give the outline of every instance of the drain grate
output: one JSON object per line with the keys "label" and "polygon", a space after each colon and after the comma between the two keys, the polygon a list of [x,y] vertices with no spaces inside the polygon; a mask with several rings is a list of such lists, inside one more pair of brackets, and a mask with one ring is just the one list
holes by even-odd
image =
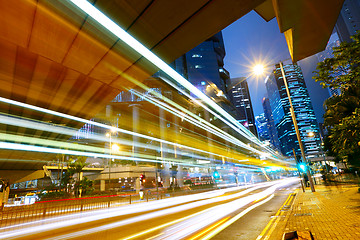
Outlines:
{"label": "drain grate", "polygon": [[294,214],[294,216],[312,216],[312,213],[300,213],[298,214]]}
{"label": "drain grate", "polygon": [[360,206],[356,206],[350,205],[352,206],[346,206],[346,208],[351,209],[355,209],[360,208]]}

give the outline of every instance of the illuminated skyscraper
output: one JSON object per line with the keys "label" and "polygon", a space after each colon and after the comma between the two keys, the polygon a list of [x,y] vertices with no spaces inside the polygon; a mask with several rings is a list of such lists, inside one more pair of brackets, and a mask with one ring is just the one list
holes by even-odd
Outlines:
{"label": "illuminated skyscraper", "polygon": [[[319,130],[314,111],[312,105],[300,67],[297,65],[290,64],[284,66],[284,70],[293,104],[296,118],[305,152],[308,157],[316,157],[319,153],[320,141]],[[300,155],[300,150],[292,120],[290,113],[290,107],[279,64],[276,68],[267,80],[266,85],[275,126],[277,131],[280,144],[280,149],[283,154],[287,156],[292,156],[294,148],[297,155]]]}
{"label": "illuminated skyscraper", "polygon": [[251,131],[253,134],[257,136],[257,130],[255,124],[255,117],[254,117],[250,94],[246,78],[242,77],[243,78],[233,78],[229,80],[227,93],[228,92],[230,102],[234,105],[237,113],[235,117],[238,121]]}
{"label": "illuminated skyscraper", "polygon": [[171,65],[174,69],[200,90],[209,96],[209,85],[212,91],[218,94],[221,90],[224,94],[226,90],[226,83],[229,78],[229,73],[224,67],[225,48],[221,31],[210,38],[203,42],[174,61]]}
{"label": "illuminated skyscraper", "polygon": [[268,131],[267,121],[265,117],[264,113],[261,114],[255,117],[255,119],[258,135],[260,140],[262,141],[266,141],[270,142],[269,129]]}
{"label": "illuminated skyscraper", "polygon": [[264,112],[264,116],[266,120],[267,128],[270,142],[276,149],[280,150],[280,143],[279,143],[277,131],[275,126],[272,112],[269,99],[264,97],[262,100],[262,103]]}

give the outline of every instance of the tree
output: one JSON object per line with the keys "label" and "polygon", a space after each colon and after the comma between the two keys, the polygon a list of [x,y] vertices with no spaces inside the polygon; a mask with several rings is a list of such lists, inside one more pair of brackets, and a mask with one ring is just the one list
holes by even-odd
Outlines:
{"label": "tree", "polygon": [[333,47],[333,58],[328,58],[318,64],[316,74],[313,78],[317,81],[325,88],[330,88],[341,89],[341,91],[346,90],[355,86],[359,86],[360,82],[360,31],[356,35],[352,36],[353,42],[348,43],[343,41],[338,47]]}
{"label": "tree", "polygon": [[329,141],[333,144],[332,151],[338,156],[343,158],[347,158],[348,162],[354,165],[360,166],[360,146],[359,148],[360,140],[360,108],[357,108],[354,113],[348,116],[343,118],[340,123],[336,125],[330,130],[331,134],[329,136]]}
{"label": "tree", "polygon": [[318,64],[316,74],[313,78],[320,83],[322,87],[327,88],[341,89],[341,96],[333,96],[325,101],[325,105],[326,111],[324,117],[324,125],[328,131],[328,135],[325,140],[325,147],[328,155],[336,157],[338,159],[346,159],[353,165],[360,165],[360,149],[359,151],[360,138],[359,134],[360,128],[360,32],[352,36],[353,42],[348,43],[346,42],[341,43],[340,46],[333,48],[334,57],[325,59],[327,60]]}
{"label": "tree", "polygon": [[[77,156],[75,157],[73,156],[69,158],[68,162],[68,166],[67,170],[62,178],[62,182],[61,183],[66,192],[70,192],[71,191],[71,187],[73,184],[74,188],[73,190],[76,197],[79,193],[80,188],[82,191],[83,195],[87,193],[90,193],[93,189],[93,181],[88,179],[85,176],[84,179],[80,180],[80,173],[82,172],[83,168],[87,166],[86,159],[87,161],[87,157],[81,156]],[[76,181],[74,180],[73,175],[78,173],[78,177]]]}

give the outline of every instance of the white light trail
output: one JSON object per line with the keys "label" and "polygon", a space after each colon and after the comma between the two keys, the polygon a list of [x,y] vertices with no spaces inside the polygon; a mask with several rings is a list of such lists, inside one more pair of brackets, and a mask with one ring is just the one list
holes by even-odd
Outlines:
{"label": "white light trail", "polygon": [[[84,156],[98,158],[102,158],[122,160],[134,161],[153,162],[162,163],[162,160],[149,159],[136,157],[131,157],[115,155],[105,154],[90,152],[78,151],[72,150],[68,150],[56,148],[52,148],[39,146],[35,146],[23,144],[4,142],[0,142],[0,149],[7,149],[12,150],[23,151],[40,152],[47,153],[62,154],[69,155]],[[179,162],[174,160],[171,161],[175,164],[187,166],[194,166],[201,167],[201,165],[191,164],[183,162]]]}
{"label": "white light trail", "polygon": [[[0,114],[0,123],[10,125],[44,131],[73,136],[78,130],[67,127],[42,122],[4,114]],[[112,139],[112,143],[117,143],[121,145],[141,147],[150,149],[158,151],[159,147],[141,143],[137,142],[130,141],[121,139]],[[73,144],[65,142],[59,142],[41,139],[36,138],[32,138],[32,141],[28,140],[28,143],[33,142],[37,142],[37,143],[46,141],[48,145],[56,146],[60,146],[60,144],[67,147],[80,149],[80,146],[86,147],[83,145]],[[224,156],[203,150],[187,147],[185,145],[181,145],[183,149],[188,149],[193,151],[192,153],[195,158],[206,158],[206,157],[193,153],[194,152],[202,153],[216,156],[223,157]],[[98,134],[91,134],[86,138],[103,142],[108,142],[108,138],[102,135]],[[10,138],[15,141],[17,138],[18,140],[31,139],[28,137],[14,135],[5,135],[2,139],[7,140]],[[164,150],[170,153],[174,153],[174,149],[171,147],[164,147],[163,151]],[[189,152],[178,151],[177,152],[178,155],[185,155]],[[98,152],[103,152],[106,150],[103,148],[98,148]],[[241,159],[236,161],[241,162]],[[97,150],[92,149],[93,152]],[[161,158],[165,160],[167,158]],[[1,140],[1,134],[0,135]]]}
{"label": "white light trail", "polygon": [[[111,208],[111,211],[107,210],[94,211],[86,213],[76,214],[66,217],[62,217],[52,218],[31,223],[31,225],[38,223],[40,226],[30,226],[27,228],[20,228],[30,224],[24,224],[13,226],[14,230],[1,234],[0,239],[7,239],[7,240],[26,237],[30,235],[48,231],[54,231],[61,228],[74,226],[74,230],[76,230],[76,225],[108,218],[143,212],[170,207],[173,208],[166,209],[151,213],[142,215],[113,223],[74,233],[62,235],[62,237],[56,237],[53,239],[69,239],[78,235],[82,236],[88,234],[130,224],[136,222],[147,220],[164,215],[186,210],[205,204],[231,199],[229,196],[220,197],[228,192],[243,189],[250,186],[242,186],[232,188],[217,190],[209,192],[166,199],[140,204]],[[260,188],[270,186],[282,181],[274,181],[276,182],[257,183],[259,184],[249,185],[254,186],[244,191],[234,195],[235,198]],[[189,203],[184,205],[174,206],[185,203]],[[75,215],[79,216],[74,219],[72,219]],[[61,220],[61,222],[56,221]]]}
{"label": "white light trail", "polygon": [[223,116],[227,119],[226,123],[235,130],[238,131],[240,128],[245,134],[248,139],[258,145],[262,143],[253,135],[253,134],[242,125],[237,122],[234,118],[198,89],[189,82],[157,56],[124,30],[109,18],[90,3],[85,0],[68,0],[70,1],[79,8],[94,19],[96,21],[105,28],[118,37],[130,47],[140,54],[152,63],[159,68],[176,81],[209,105],[212,108]]}
{"label": "white light trail", "polygon": [[0,102],[4,102],[10,104],[18,106],[37,111],[57,116],[76,121],[96,126],[102,128],[114,131],[147,139],[181,148],[187,149],[192,151],[221,156],[223,155],[221,155],[196,148],[185,145],[172,142],[157,138],[134,132],[119,128],[111,126],[101,123],[84,119],[66,114],[47,109],[20,102],[0,97]]}

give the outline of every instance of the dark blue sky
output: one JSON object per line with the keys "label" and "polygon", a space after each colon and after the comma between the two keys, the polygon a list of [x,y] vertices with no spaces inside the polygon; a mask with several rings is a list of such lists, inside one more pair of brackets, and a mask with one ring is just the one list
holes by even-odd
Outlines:
{"label": "dark blue sky", "polygon": [[[275,18],[269,22],[264,21],[257,13],[253,11],[248,14],[226,28],[222,31],[224,40],[226,53],[225,62],[225,67],[230,73],[231,78],[242,77],[248,77],[248,83],[255,116],[261,114],[263,111],[261,100],[266,94],[266,91],[264,82],[266,75],[259,77],[252,76],[252,66],[259,62],[273,66],[267,68],[267,75],[271,72],[275,63],[281,60],[283,61],[290,58],[290,56],[284,36],[279,30],[277,22]],[[315,70],[316,61],[312,61],[305,60],[306,63],[311,62],[311,64],[302,64],[302,60],[299,64],[302,68],[307,85],[309,89],[310,96],[312,99],[315,112],[319,121],[323,113],[322,104],[324,99],[328,97],[326,89],[321,89],[320,84],[311,79],[313,70]],[[315,92],[320,91],[322,97],[316,96],[314,100],[311,92],[317,93]],[[310,91],[311,87],[316,91]]]}

